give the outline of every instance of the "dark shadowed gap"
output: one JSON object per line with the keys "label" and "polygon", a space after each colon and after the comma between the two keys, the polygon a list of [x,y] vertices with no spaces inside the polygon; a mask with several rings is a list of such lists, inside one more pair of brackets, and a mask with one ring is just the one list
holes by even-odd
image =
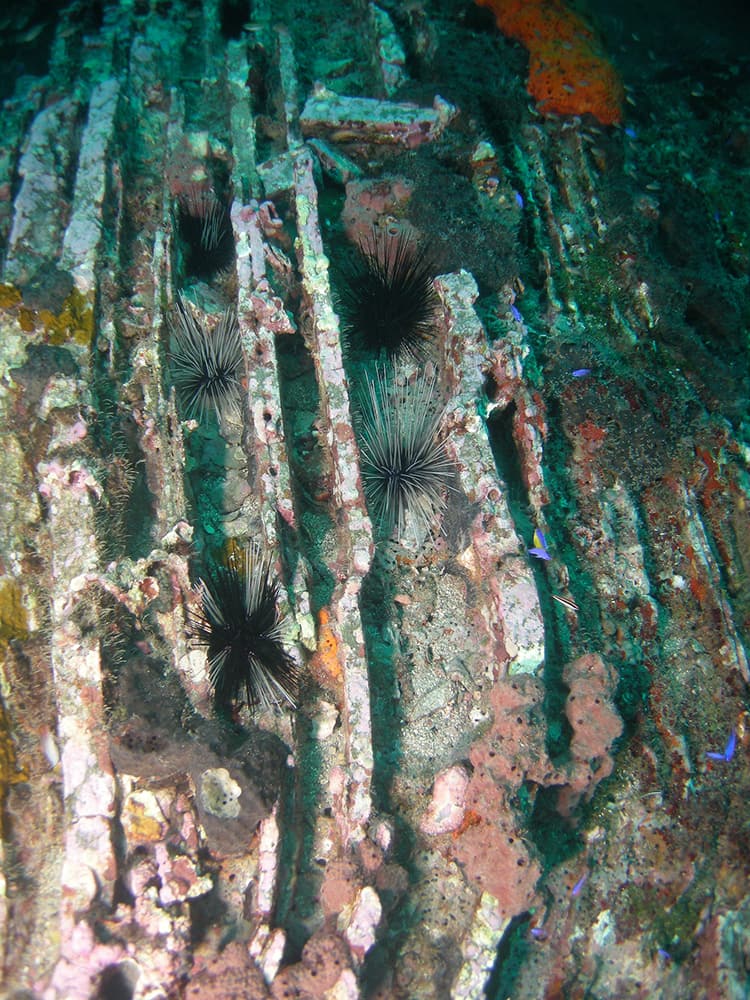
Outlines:
{"label": "dark shadowed gap", "polygon": [[[572,732],[564,711],[568,690],[561,677],[565,659],[564,651],[556,625],[557,617],[552,608],[552,602],[545,561],[530,558],[544,621],[545,647],[544,681],[545,687],[545,711],[547,718],[547,748],[552,760],[558,759],[567,752]],[[493,412],[488,421],[489,438],[500,478],[505,485],[509,508],[517,533],[527,547],[531,547],[535,526],[521,471],[521,465],[513,433],[513,427],[516,410],[515,403],[511,403],[503,410]]]}

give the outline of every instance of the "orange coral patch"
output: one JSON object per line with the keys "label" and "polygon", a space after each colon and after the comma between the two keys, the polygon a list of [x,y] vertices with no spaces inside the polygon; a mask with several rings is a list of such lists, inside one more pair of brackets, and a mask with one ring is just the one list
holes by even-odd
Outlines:
{"label": "orange coral patch", "polygon": [[331,624],[329,611],[323,607],[318,614],[318,628],[317,647],[310,664],[311,672],[316,681],[326,688],[338,688],[342,681],[342,670],[339,655],[339,642],[335,631]]}
{"label": "orange coral patch", "polygon": [[622,84],[613,66],[604,54],[596,35],[583,19],[559,0],[474,0],[480,6],[486,6],[493,12],[498,26],[505,35],[522,43],[529,50],[530,60],[527,88],[542,112],[575,115],[590,114],[603,124],[615,124],[621,120],[624,94]]}
{"label": "orange coral patch", "polygon": [[604,429],[599,427],[590,420],[585,420],[578,427],[579,432],[585,440],[597,442],[603,440],[606,436],[608,432]]}

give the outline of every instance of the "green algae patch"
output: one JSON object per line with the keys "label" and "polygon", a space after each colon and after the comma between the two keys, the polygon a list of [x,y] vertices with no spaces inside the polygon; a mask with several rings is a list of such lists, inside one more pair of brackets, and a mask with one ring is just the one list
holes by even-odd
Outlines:
{"label": "green algae patch", "polygon": [[19,766],[12,734],[11,721],[1,701],[0,702],[0,835],[5,833],[3,828],[5,799],[10,786],[29,780],[25,769]]}
{"label": "green algae patch", "polygon": [[44,332],[46,341],[56,347],[72,343],[87,349],[91,346],[95,331],[95,320],[92,297],[84,294],[74,287],[65,298],[59,311],[44,307],[36,308],[25,303],[22,292],[13,284],[0,284],[0,310],[5,310],[16,317],[22,332],[30,334],[40,329]]}
{"label": "green algae patch", "polygon": [[6,577],[0,580],[0,642],[4,643],[14,639],[18,640],[28,638],[29,634],[29,627],[27,611],[23,605],[21,587],[17,582]]}
{"label": "green algae patch", "polygon": [[14,285],[5,283],[0,283],[0,309],[9,309],[20,304],[22,297],[20,292]]}
{"label": "green algae patch", "polygon": [[75,287],[64,301],[62,309],[57,315],[46,309],[38,310],[38,318],[45,327],[49,343],[58,346],[72,342],[82,347],[89,348],[93,340],[95,324],[93,306],[87,297]]}

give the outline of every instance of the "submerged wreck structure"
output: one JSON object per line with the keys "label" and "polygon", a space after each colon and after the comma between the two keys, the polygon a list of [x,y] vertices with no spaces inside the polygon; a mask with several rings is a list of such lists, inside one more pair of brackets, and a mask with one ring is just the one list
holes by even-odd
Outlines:
{"label": "submerged wreck structure", "polygon": [[668,46],[661,33],[669,5],[656,3],[648,38],[611,4],[585,21],[558,0],[426,3],[79,0],[4,14],[3,133],[0,142],[0,475],[0,957],[4,995],[15,1000],[198,1000],[746,997],[750,962],[748,642],[750,638],[750,364],[748,350],[750,62],[727,37],[684,24]]}

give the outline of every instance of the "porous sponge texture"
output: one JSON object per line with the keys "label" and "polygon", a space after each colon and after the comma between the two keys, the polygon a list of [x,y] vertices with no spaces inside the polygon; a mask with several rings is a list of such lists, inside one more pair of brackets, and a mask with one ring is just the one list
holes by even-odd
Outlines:
{"label": "porous sponge texture", "polygon": [[520,42],[527,48],[530,58],[527,88],[542,112],[566,115],[590,114],[605,126],[621,122],[624,93],[622,83],[613,65],[607,58],[596,34],[580,15],[571,10],[560,0],[474,0],[478,5],[488,7],[493,13],[499,29],[508,37]]}

